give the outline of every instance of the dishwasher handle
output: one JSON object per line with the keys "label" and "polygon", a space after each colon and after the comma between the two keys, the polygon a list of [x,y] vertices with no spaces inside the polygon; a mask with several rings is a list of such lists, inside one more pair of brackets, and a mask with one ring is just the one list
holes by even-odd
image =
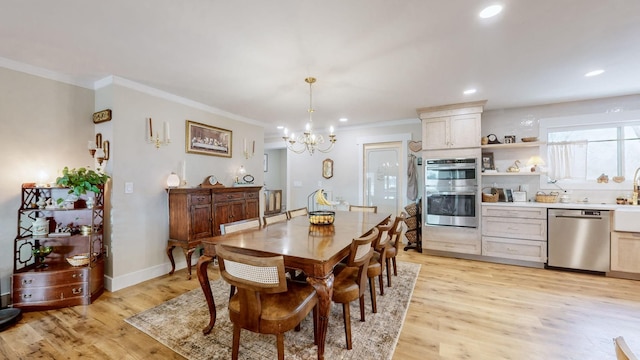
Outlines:
{"label": "dishwasher handle", "polygon": [[582,219],[587,219],[600,220],[603,218],[600,216],[583,216],[577,215],[573,216],[569,215],[555,215],[556,218],[563,218]]}

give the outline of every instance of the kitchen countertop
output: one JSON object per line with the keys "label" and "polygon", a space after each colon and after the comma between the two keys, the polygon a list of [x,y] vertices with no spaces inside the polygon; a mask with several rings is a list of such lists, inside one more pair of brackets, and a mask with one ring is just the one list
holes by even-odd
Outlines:
{"label": "kitchen countertop", "polygon": [[558,202],[554,203],[532,202],[481,202],[482,206],[495,206],[518,207],[535,207],[550,208],[573,209],[587,209],[610,210],[618,210],[623,209],[626,211],[636,211],[640,213],[640,206],[626,205],[621,205],[610,203],[580,202],[562,203]]}

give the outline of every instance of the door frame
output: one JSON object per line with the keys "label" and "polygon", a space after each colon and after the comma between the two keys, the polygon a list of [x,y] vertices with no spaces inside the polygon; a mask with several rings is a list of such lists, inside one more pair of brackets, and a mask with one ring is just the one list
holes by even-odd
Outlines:
{"label": "door frame", "polygon": [[407,151],[408,147],[408,142],[412,140],[412,133],[402,133],[400,134],[396,134],[359,137],[355,140],[358,147],[358,200],[361,205],[364,201],[364,193],[365,189],[364,180],[364,144],[373,144],[395,142],[401,142],[400,151],[398,162],[400,170],[400,174],[404,174],[401,178],[401,189],[398,190],[398,195],[401,200],[400,203],[401,209],[397,209],[400,211],[408,204],[408,200],[406,196],[406,191],[408,184],[408,178],[405,171],[402,170],[407,168],[407,159],[408,155]]}

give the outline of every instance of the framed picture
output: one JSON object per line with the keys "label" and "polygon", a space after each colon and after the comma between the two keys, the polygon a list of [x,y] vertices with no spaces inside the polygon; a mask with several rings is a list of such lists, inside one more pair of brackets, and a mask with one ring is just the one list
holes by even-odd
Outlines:
{"label": "framed picture", "polygon": [[232,131],[188,120],[186,122],[186,141],[185,141],[187,153],[193,153],[207,155],[226,157],[232,157]]}
{"label": "framed picture", "polygon": [[485,152],[487,153],[482,153],[482,171],[489,170],[495,170],[494,159],[493,153],[491,152]]}
{"label": "framed picture", "polygon": [[516,141],[516,136],[514,135],[505,135],[504,138],[504,143],[507,144],[515,143]]}
{"label": "framed picture", "polygon": [[264,154],[263,166],[264,172],[268,172],[268,154]]}
{"label": "framed picture", "polygon": [[333,175],[333,160],[332,160],[328,158],[324,160],[323,159],[322,168],[322,176],[327,179],[331,178]]}

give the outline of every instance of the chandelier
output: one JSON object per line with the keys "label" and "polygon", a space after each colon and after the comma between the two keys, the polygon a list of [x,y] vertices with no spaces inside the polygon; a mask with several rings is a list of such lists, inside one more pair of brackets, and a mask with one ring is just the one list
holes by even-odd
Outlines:
{"label": "chandelier", "polygon": [[306,125],[304,133],[301,135],[296,137],[294,133],[289,134],[287,129],[285,127],[283,138],[288,149],[298,154],[308,151],[310,155],[313,155],[316,150],[325,153],[331,151],[336,141],[336,135],[332,132],[334,131],[333,126],[330,127],[329,144],[323,148],[319,147],[324,144],[325,140],[323,136],[318,134],[313,133],[312,118],[312,113],[314,112],[312,104],[312,84],[316,82],[316,78],[312,77],[305,78],[305,82],[309,84],[310,92],[310,103],[308,111],[309,113],[309,121]]}

